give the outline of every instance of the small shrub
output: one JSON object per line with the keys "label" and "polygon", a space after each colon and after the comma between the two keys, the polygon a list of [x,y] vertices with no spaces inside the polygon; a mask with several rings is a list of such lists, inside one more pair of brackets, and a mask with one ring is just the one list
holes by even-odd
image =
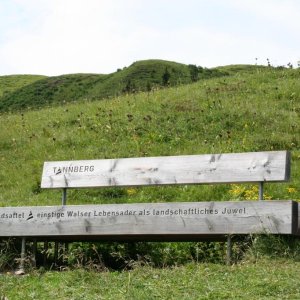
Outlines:
{"label": "small shrub", "polygon": [[20,251],[20,242],[16,239],[9,239],[5,240],[1,240],[0,243],[0,272],[2,272],[6,270],[12,270],[16,267],[16,262],[15,258],[19,256]]}
{"label": "small shrub", "polygon": [[260,235],[252,237],[252,245],[248,253],[248,257],[259,258],[264,256],[272,258],[288,258],[293,259],[299,261],[300,259],[300,242],[299,238],[293,236],[273,235]]}

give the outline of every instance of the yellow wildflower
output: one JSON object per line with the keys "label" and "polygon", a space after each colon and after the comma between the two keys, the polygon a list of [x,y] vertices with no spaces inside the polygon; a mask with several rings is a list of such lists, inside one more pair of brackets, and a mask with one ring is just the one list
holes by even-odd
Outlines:
{"label": "yellow wildflower", "polygon": [[296,193],[297,192],[295,188],[291,187],[288,187],[287,190],[288,193]]}
{"label": "yellow wildflower", "polygon": [[134,188],[129,188],[128,190],[127,188],[127,193],[129,196],[133,195],[137,193],[137,190]]}

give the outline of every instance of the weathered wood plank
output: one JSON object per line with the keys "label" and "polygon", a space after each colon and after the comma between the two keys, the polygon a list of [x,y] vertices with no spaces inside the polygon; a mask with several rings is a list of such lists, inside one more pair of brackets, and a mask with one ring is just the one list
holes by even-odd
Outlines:
{"label": "weathered wood plank", "polygon": [[229,154],[200,155],[180,156],[156,157],[134,158],[95,160],[72,161],[45,162],[42,177],[41,188],[69,188],[92,187],[123,186],[155,185],[176,184],[202,184],[225,183],[253,182],[272,181],[287,181],[289,178],[290,161],[288,152],[284,151],[274,151],[270,152],[237,153]]}
{"label": "weathered wood plank", "polygon": [[78,237],[106,237],[111,240],[121,236],[125,239],[147,240],[150,236],[167,236],[175,240],[184,237],[199,237],[203,235],[212,236],[216,235],[237,234],[267,233],[278,234],[296,234],[298,227],[298,204],[292,201],[252,201],[232,202],[195,202],[173,203],[122,204],[100,205],[68,206],[26,207],[8,207],[0,208],[0,237],[7,237]]}

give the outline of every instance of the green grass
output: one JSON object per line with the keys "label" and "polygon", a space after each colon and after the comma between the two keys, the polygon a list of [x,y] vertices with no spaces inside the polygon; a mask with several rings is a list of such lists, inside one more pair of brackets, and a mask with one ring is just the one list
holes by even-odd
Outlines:
{"label": "green grass", "polygon": [[[265,194],[273,199],[289,199],[300,200],[300,130],[299,125],[300,102],[299,69],[295,70],[242,66],[228,68],[229,76],[202,80],[192,84],[181,85],[159,90],[121,95],[110,99],[88,100],[82,99],[76,103],[67,103],[61,106],[16,112],[2,113],[0,117],[0,206],[59,205],[61,200],[61,190],[41,190],[39,186],[44,161],[168,155],[280,150],[290,150],[292,154],[292,173],[290,182],[266,184]],[[171,299],[300,299],[299,284],[298,242],[294,240],[296,250],[291,250],[291,241],[271,243],[263,241],[244,253],[236,265],[230,267],[223,265],[224,247],[215,245],[213,249],[200,247],[195,243],[149,244],[137,244],[134,249],[129,244],[103,245],[101,255],[112,253],[122,259],[121,267],[131,262],[132,270],[119,272],[109,271],[99,273],[81,268],[64,272],[52,272],[32,271],[27,276],[0,275],[0,291],[10,299],[44,299],[51,296],[60,299],[150,299],[154,298]],[[68,204],[86,204],[178,201],[229,200],[233,197],[231,185],[201,186],[153,187],[129,189],[125,188],[91,189],[69,190],[68,195]],[[70,254],[69,259],[73,260],[69,267],[74,267],[77,258],[93,251],[92,246],[74,246],[71,251],[77,251],[77,256]],[[199,257],[206,263],[198,263],[194,252],[205,250],[208,256]],[[244,190],[253,191],[253,185],[243,185]],[[217,254],[216,264],[207,263],[213,261],[212,254]],[[149,266],[174,266],[171,268],[154,268]],[[133,267],[142,261],[146,266]],[[241,193],[238,198],[243,200],[245,195]],[[139,254],[143,255],[142,260],[137,259]]]}
{"label": "green grass", "polygon": [[46,78],[44,77],[46,76],[38,75],[10,75],[6,76],[0,76],[0,98],[5,95],[7,95],[15,91],[33,83],[38,80]]}
{"label": "green grass", "polygon": [[45,299],[49,298],[62,299],[300,299],[300,288],[298,283],[300,279],[299,271],[300,263],[287,260],[261,260],[257,262],[247,262],[238,265],[228,266],[217,264],[203,264],[191,263],[180,267],[157,269],[145,266],[137,267],[130,271],[116,272],[96,272],[82,269],[60,272],[33,272],[22,277],[7,275],[0,276],[0,294],[5,295],[10,299]]}
{"label": "green grass", "polygon": [[[146,60],[136,62],[129,66],[107,75],[99,74],[74,74],[51,77],[26,76],[12,77],[9,82],[14,79],[16,83],[13,88],[9,88],[8,80],[9,76],[0,77],[0,111],[11,111],[22,110],[30,108],[38,109],[45,106],[60,105],[69,102],[74,102],[80,100],[93,100],[113,97],[127,93],[132,93],[142,91],[148,91],[166,86],[173,86],[192,82],[190,67],[186,65],[168,61],[158,60]],[[227,72],[213,69],[196,68],[197,72],[197,79],[201,80],[207,78],[225,76]],[[168,81],[163,83],[163,76],[167,70],[169,77]]]}
{"label": "green grass", "polygon": [[[286,70],[267,69],[262,71],[245,74],[237,74],[230,77],[206,80],[192,84],[155,91],[122,96],[100,101],[83,101],[58,107],[12,114],[1,114],[0,127],[4,129],[0,131],[0,159],[1,163],[0,176],[0,205],[52,205],[60,203],[60,191],[39,190],[43,161],[60,160],[93,159],[126,157],[257,151],[284,150],[292,150],[292,181],[285,184],[266,184],[266,191],[274,199],[300,199],[299,190],[299,136],[300,88],[298,83],[299,70]],[[127,189],[105,189],[71,190],[69,196],[69,204],[124,202],[222,200],[230,198],[230,186],[219,185],[215,186],[191,186],[138,188],[133,196],[128,195]],[[295,188],[294,193],[287,193],[287,188]]]}

